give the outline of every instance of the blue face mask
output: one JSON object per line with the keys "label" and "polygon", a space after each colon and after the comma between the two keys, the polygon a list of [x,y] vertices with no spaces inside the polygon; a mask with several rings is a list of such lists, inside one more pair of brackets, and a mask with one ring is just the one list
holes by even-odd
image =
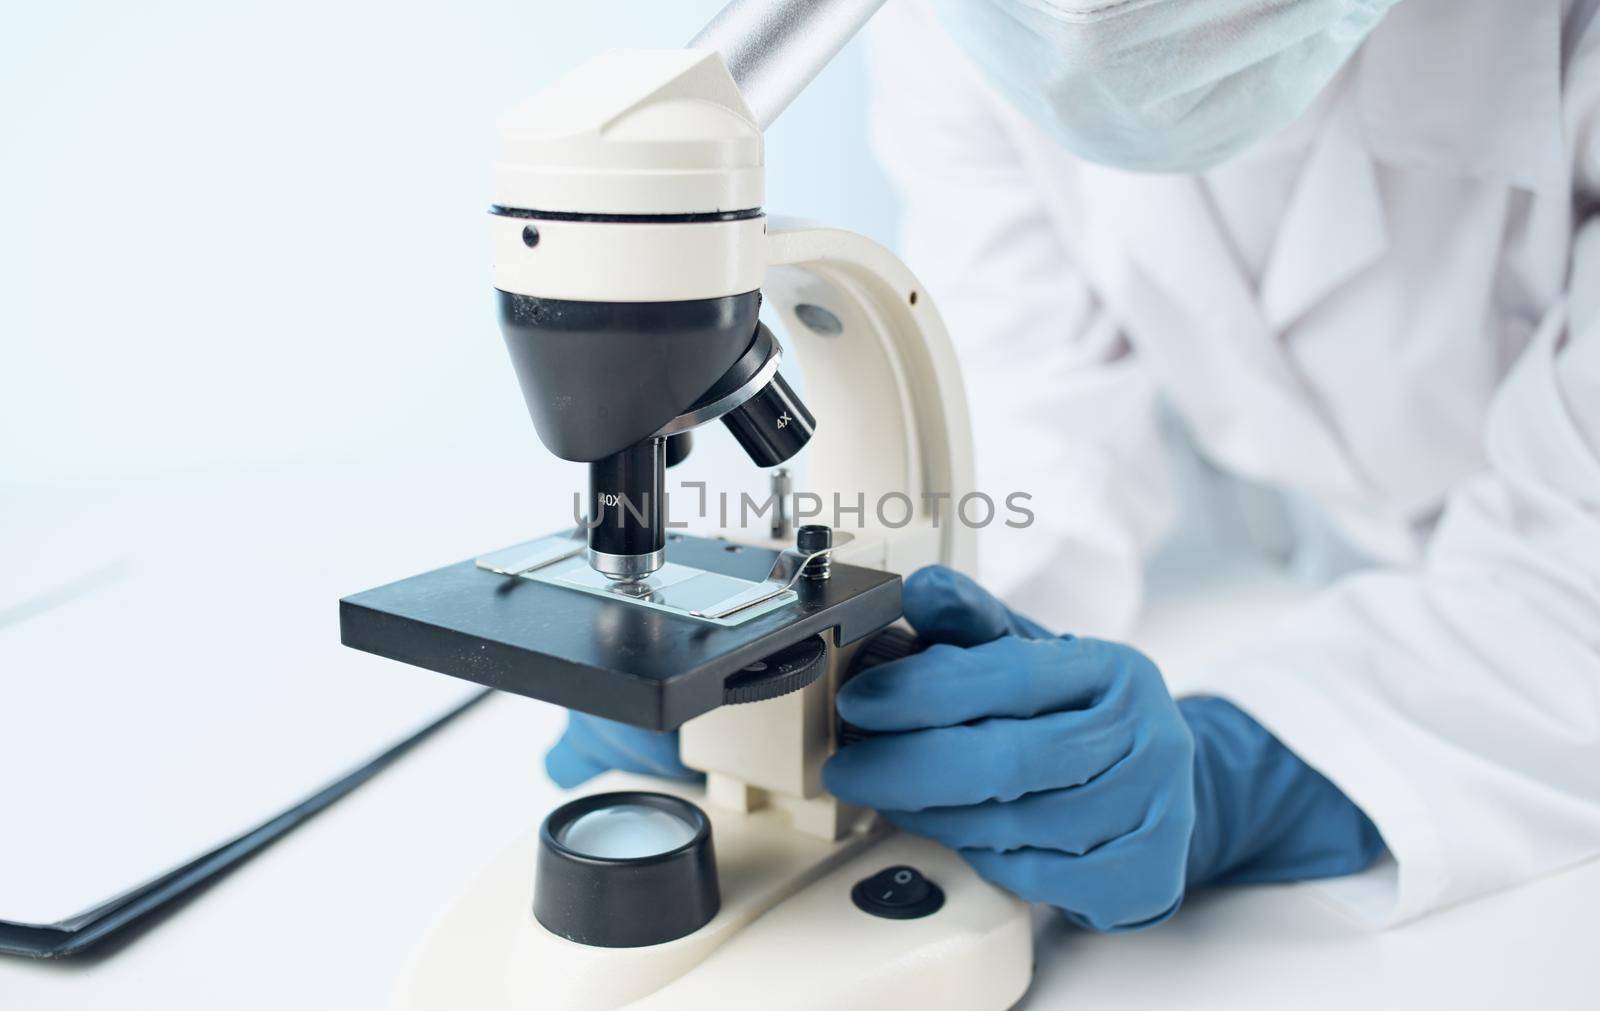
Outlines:
{"label": "blue face mask", "polygon": [[1069,149],[1087,159],[1122,169],[1157,172],[1201,172],[1296,119],[1335,75],[1396,0],[935,0],[942,20],[1006,98]]}

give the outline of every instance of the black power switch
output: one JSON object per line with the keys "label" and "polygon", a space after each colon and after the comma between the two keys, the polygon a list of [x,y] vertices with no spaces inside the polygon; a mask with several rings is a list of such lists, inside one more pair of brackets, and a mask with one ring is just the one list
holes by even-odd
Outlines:
{"label": "black power switch", "polygon": [[858,908],[872,915],[892,919],[913,919],[929,915],[941,908],[944,902],[944,892],[913,867],[900,865],[887,868],[857,883],[852,890],[852,899]]}

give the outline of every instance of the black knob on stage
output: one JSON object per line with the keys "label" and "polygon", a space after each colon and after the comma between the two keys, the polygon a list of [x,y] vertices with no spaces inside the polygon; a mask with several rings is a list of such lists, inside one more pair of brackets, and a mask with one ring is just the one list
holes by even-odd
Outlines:
{"label": "black knob on stage", "polygon": [[541,828],[536,870],[535,917],[549,931],[576,942],[601,947],[639,947],[671,941],[691,933],[710,922],[721,906],[709,820],[697,806],[681,798],[652,792],[624,791],[582,797],[559,807],[548,816]]}
{"label": "black knob on stage", "polygon": [[744,403],[723,415],[721,420],[759,467],[773,467],[790,459],[808,443],[815,429],[815,419],[780,374],[775,374],[769,384]]}
{"label": "black knob on stage", "polygon": [[819,524],[809,524],[799,527],[796,537],[796,549],[801,555],[808,556],[824,551],[828,552],[810,560],[803,566],[802,573],[807,579],[824,580],[831,577],[831,549],[833,545],[833,532],[830,526]]}

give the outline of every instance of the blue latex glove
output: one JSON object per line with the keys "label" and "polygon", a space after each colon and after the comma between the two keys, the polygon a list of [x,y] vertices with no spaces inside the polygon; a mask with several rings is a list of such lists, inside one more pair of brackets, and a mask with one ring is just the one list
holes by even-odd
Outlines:
{"label": "blue latex glove", "polygon": [[612,769],[671,778],[698,778],[701,774],[684,766],[679,759],[678,732],[655,732],[571,710],[568,715],[567,730],[545,757],[546,771],[556,784],[564,788],[574,787],[598,774]]}
{"label": "blue latex glove", "polygon": [[905,582],[906,619],[931,646],[919,654],[866,671],[843,686],[837,698],[841,719],[878,735],[844,747],[824,767],[824,783],[840,799],[879,809],[892,824],[953,846],[982,875],[1026,899],[1056,905],[1077,923],[1099,930],[1131,929],[1159,922],[1175,912],[1187,888],[1211,880],[1278,880],[1346,873],[1367,865],[1383,846],[1370,821],[1329,783],[1235,707],[1218,699],[1172,700],[1155,665],[1130,647],[1096,640],[1051,636],[1036,624],[1012,613],[970,580],[946,568],[922,569]]}

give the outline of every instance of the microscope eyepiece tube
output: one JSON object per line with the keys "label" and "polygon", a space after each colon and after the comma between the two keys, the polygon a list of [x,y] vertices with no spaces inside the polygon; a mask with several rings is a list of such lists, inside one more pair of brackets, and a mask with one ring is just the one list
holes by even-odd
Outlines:
{"label": "microscope eyepiece tube", "polygon": [[664,565],[665,545],[664,496],[666,457],[666,439],[653,436],[615,454],[589,463],[588,561],[591,567],[613,580],[636,581],[653,573]]}
{"label": "microscope eyepiece tube", "polygon": [[764,130],[817,75],[883,4],[885,0],[731,0],[689,44],[689,48],[718,50],[758,123]]}

